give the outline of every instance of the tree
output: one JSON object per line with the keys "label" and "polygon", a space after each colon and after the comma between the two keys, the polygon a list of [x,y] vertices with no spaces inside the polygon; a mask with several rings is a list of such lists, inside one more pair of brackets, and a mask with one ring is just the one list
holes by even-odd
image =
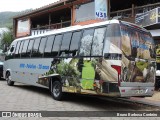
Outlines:
{"label": "tree", "polygon": [[4,31],[2,35],[1,48],[3,51],[4,52],[6,52],[8,47],[9,47],[13,40],[13,36],[12,27],[7,27],[8,29],[8,31]]}

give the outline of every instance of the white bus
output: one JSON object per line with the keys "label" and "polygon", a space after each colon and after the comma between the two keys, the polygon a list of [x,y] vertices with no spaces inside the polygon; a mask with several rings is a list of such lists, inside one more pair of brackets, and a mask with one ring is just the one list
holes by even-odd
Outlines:
{"label": "white bus", "polygon": [[13,41],[8,52],[8,54],[4,63],[4,76],[9,86],[14,85],[14,82],[18,82],[35,86],[47,88],[51,91],[51,94],[55,100],[61,100],[65,92],[84,94],[106,96],[122,97],[141,96],[152,96],[154,92],[156,60],[155,59],[155,45],[150,33],[144,29],[133,24],[126,22],[115,20],[108,21],[82,26],[78,26],[70,27],[48,32],[44,34],[17,39]]}

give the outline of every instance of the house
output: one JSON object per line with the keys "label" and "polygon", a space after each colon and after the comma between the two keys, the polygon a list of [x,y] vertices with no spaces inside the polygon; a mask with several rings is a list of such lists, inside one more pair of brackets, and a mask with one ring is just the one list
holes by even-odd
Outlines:
{"label": "house", "polygon": [[[106,20],[111,19],[117,19],[134,23],[137,23],[137,16],[143,15],[145,13],[151,10],[160,6],[160,4],[159,0],[60,0],[58,1],[50,4],[28,12],[19,15],[14,17],[13,20],[13,25],[14,37],[17,38],[22,37],[39,34],[52,30],[54,30],[65,27],[77,25],[82,25],[89,24]],[[155,31],[154,30],[160,29],[157,25],[153,26],[149,23],[146,23],[149,25],[143,26],[147,29],[151,30],[152,35],[154,36]],[[155,39],[155,40],[159,40],[160,39],[160,35],[156,34]],[[154,17],[157,13],[153,12],[153,14],[150,14],[153,19]],[[148,19],[150,19],[150,16],[148,16]]]}

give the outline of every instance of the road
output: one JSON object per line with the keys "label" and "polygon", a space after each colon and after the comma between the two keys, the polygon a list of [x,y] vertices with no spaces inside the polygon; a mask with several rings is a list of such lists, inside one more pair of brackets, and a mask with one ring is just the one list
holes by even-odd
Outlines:
{"label": "road", "polygon": [[[88,114],[87,111],[97,111],[95,114],[99,114],[97,112],[106,111],[156,111],[160,111],[160,108],[146,105],[139,104],[131,102],[127,102],[116,100],[112,101],[111,99],[90,97],[86,96],[82,96],[73,94],[69,94],[65,100],[63,101],[55,101],[51,96],[49,92],[49,90],[32,86],[20,84],[21,83],[15,83],[15,85],[13,86],[8,86],[5,80],[0,80],[0,111],[82,111],[86,114]],[[54,117],[55,120],[124,120],[124,118],[122,117],[112,116],[116,118],[114,118],[106,117],[108,116],[103,117],[99,116],[94,118],[92,113],[91,117],[82,117],[82,115],[80,115],[76,117]],[[149,117],[145,120],[158,120],[159,118],[160,117],[153,118]],[[48,118],[42,118],[40,119],[43,120],[52,120],[54,119],[50,117]],[[128,120],[133,120],[136,118],[134,117],[127,117]],[[18,118],[14,118],[15,120],[19,120],[23,119],[19,117]],[[1,120],[10,120],[10,118],[5,118]],[[137,119],[142,120],[145,119],[142,117]],[[40,118],[36,118],[32,120],[39,120]],[[31,118],[26,119],[30,120]]]}
{"label": "road", "polygon": [[63,100],[65,101],[57,101],[53,100],[49,92],[49,90],[32,86],[24,85],[16,82],[14,86],[8,86],[5,80],[0,80],[0,111],[159,111],[160,109],[160,108],[146,105],[139,104],[131,102],[117,101],[115,100],[113,101],[110,99],[99,98],[84,96],[72,94],[67,95],[67,97]]}

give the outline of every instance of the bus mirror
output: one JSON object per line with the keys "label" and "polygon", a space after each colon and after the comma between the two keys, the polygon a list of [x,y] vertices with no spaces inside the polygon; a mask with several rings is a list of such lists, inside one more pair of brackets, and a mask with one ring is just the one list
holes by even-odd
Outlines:
{"label": "bus mirror", "polygon": [[13,52],[14,48],[13,45],[10,50],[10,52]]}

